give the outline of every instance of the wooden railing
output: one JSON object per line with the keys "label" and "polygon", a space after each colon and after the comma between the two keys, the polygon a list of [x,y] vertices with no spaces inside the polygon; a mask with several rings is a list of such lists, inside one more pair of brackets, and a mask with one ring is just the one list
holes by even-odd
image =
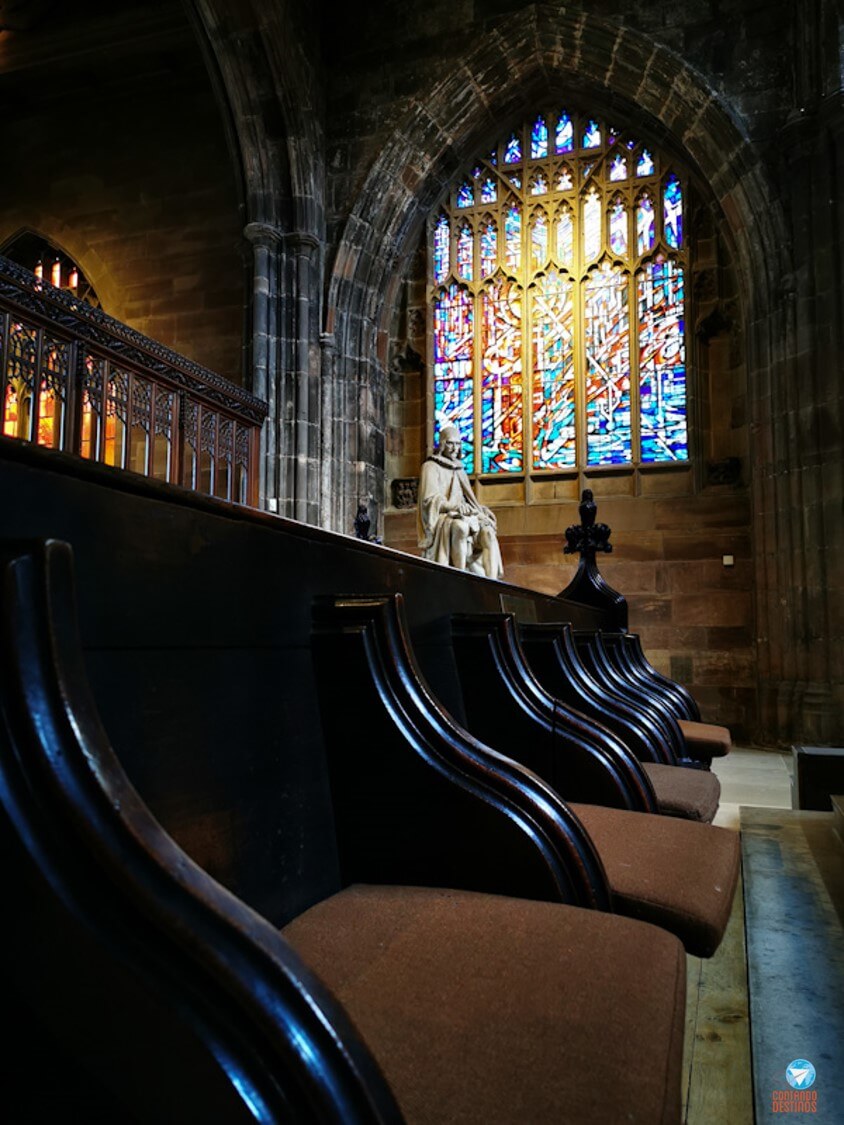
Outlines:
{"label": "wooden railing", "polygon": [[257,506],[259,432],[267,414],[266,404],[232,383],[86,304],[69,292],[55,288],[19,266],[0,257],[0,379],[2,383],[2,433],[230,501]]}

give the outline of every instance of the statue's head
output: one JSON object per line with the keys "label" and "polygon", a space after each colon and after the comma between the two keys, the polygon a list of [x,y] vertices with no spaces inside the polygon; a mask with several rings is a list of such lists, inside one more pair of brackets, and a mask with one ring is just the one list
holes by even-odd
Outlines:
{"label": "statue's head", "polygon": [[462,441],[458,427],[450,424],[445,426],[440,430],[438,446],[438,451],[448,458],[455,459],[460,457],[462,449]]}

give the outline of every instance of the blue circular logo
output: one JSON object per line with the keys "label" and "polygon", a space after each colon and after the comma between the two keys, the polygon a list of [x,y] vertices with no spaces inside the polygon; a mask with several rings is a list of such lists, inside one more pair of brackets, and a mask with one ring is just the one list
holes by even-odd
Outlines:
{"label": "blue circular logo", "polygon": [[814,1084],[816,1077],[816,1070],[812,1063],[804,1059],[796,1059],[789,1064],[785,1072],[786,1079],[791,1087],[800,1090],[808,1089]]}

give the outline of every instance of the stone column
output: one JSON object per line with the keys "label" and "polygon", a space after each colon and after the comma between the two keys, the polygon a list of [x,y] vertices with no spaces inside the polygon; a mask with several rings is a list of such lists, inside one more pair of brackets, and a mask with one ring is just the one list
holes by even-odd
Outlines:
{"label": "stone column", "polygon": [[244,229],[244,236],[253,248],[252,321],[251,339],[248,343],[251,362],[246,366],[251,375],[250,391],[268,402],[269,414],[261,433],[259,496],[260,506],[274,512],[280,511],[280,499],[285,493],[279,457],[279,415],[280,389],[278,385],[280,247],[284,236],[282,231],[269,224],[251,221]]}
{"label": "stone column", "polygon": [[320,241],[314,234],[299,231],[288,234],[285,240],[291,266],[292,301],[291,349],[293,385],[293,430],[289,437],[293,454],[292,516],[300,521],[318,525],[320,518],[320,424],[321,420],[320,375],[321,361],[314,346],[319,319]]}

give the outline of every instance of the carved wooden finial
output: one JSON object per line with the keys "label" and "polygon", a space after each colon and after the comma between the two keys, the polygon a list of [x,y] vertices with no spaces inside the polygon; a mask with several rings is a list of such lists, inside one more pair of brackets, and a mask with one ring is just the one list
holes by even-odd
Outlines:
{"label": "carved wooden finial", "polygon": [[567,554],[578,552],[582,555],[599,551],[612,552],[613,548],[609,541],[611,530],[608,525],[595,522],[597,509],[591,489],[584,489],[579,507],[581,523],[577,525],[572,525],[565,530],[566,542],[562,551]]}

